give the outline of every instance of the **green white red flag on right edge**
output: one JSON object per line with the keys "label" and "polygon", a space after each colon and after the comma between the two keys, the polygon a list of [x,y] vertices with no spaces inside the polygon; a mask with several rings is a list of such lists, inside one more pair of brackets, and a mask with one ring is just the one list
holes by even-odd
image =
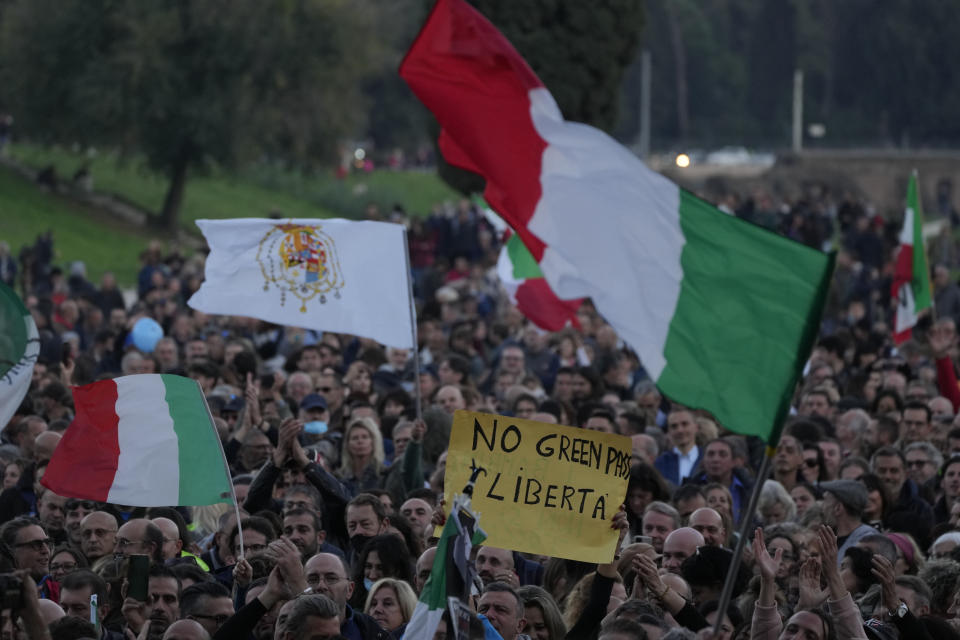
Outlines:
{"label": "green white red flag on right edge", "polygon": [[727,215],[646,167],[637,157],[598,129],[564,120],[551,94],[500,32],[464,0],[439,0],[401,65],[400,74],[441,124],[440,149],[449,162],[486,177],[485,200],[515,229],[534,258],[553,292],[561,299],[591,297],[598,311],[639,355],[646,371],[666,395],[687,406],[710,410],[727,429],[775,441],[789,408],[794,388],[817,335],[834,258]]}
{"label": "green white red flag on right edge", "polygon": [[895,344],[901,344],[912,337],[912,328],[916,325],[920,312],[933,307],[927,258],[923,242],[923,216],[918,193],[916,172],[909,177],[903,228],[900,235],[900,243],[891,290],[891,294],[896,303],[893,335]]}

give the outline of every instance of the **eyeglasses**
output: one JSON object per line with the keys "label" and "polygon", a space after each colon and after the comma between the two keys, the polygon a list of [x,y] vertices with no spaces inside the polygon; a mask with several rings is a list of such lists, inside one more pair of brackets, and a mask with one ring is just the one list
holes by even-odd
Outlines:
{"label": "eyeglasses", "polygon": [[921,468],[926,465],[930,464],[930,460],[907,460],[907,467],[914,468]]}
{"label": "eyeglasses", "polygon": [[187,617],[193,619],[205,619],[213,621],[216,626],[222,626],[231,616],[225,614],[215,615],[193,614]]}
{"label": "eyeglasses", "polygon": [[819,466],[819,463],[817,459],[806,459],[805,461],[804,459],[804,464],[809,468],[813,468]]}
{"label": "eyeglasses", "polygon": [[327,387],[317,387],[317,389],[316,390],[322,394],[326,394],[329,393],[334,390],[334,388],[329,386],[325,386]]}
{"label": "eyeglasses", "polygon": [[324,583],[328,586],[333,586],[346,579],[335,574],[330,573],[325,575],[310,574],[306,576],[307,583],[311,586],[315,586]]}
{"label": "eyeglasses", "polygon": [[78,563],[74,562],[75,563],[58,563],[49,565],[49,571],[52,573],[61,572],[69,572],[74,570],[78,568]]}
{"label": "eyeglasses", "polygon": [[42,539],[38,539],[14,544],[13,546],[17,548],[22,548],[26,547],[31,549],[32,551],[39,552],[52,549],[53,545],[53,541],[49,538]]}
{"label": "eyeglasses", "polygon": [[83,508],[84,510],[91,511],[96,510],[97,506],[97,502],[86,500],[68,499],[65,503],[64,507],[66,511],[72,511],[78,508]]}

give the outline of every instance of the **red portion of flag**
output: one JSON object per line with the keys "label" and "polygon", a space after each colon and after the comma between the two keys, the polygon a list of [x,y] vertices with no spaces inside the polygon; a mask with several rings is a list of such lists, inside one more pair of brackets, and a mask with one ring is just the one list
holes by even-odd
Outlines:
{"label": "red portion of flag", "polygon": [[441,126],[440,148],[448,162],[483,175],[487,182],[484,196],[489,205],[517,230],[538,263],[543,255],[544,244],[526,229],[541,196],[541,156],[547,145],[534,128],[530,112],[529,90],[544,87],[532,70],[502,34],[482,15],[462,0],[438,0],[420,33],[400,66],[400,74],[418,97],[434,114]]}
{"label": "red portion of flag", "polygon": [[899,326],[902,321],[901,315],[905,313],[905,309],[900,308],[907,303],[904,296],[912,296],[912,291],[905,290],[910,288],[913,278],[913,245],[900,244],[891,287],[891,294],[897,305],[895,313],[893,338],[895,344],[899,345],[911,338],[913,323],[898,331]]}
{"label": "red portion of flag", "polygon": [[73,394],[76,416],[64,434],[53,455],[40,483],[61,496],[88,499],[105,502],[115,477],[120,451],[118,437],[118,418],[116,413],[117,387],[114,381],[107,380],[73,388]]}
{"label": "red portion of flag", "polygon": [[559,331],[569,324],[575,327],[580,328],[576,313],[584,299],[568,300],[560,300],[553,292],[544,278],[534,278],[526,280],[520,285],[515,294],[517,307],[525,317],[541,328],[550,331]]}

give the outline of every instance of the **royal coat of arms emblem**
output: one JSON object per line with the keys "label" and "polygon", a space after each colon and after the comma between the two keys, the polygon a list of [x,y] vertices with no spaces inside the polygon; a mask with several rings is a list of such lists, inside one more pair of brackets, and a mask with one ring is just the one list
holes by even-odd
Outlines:
{"label": "royal coat of arms emblem", "polygon": [[281,297],[281,305],[285,305],[287,293],[301,300],[300,311],[306,313],[306,303],[315,298],[322,304],[326,303],[330,294],[337,299],[341,298],[341,290],[345,284],[335,243],[331,237],[322,230],[319,224],[307,225],[290,222],[273,226],[260,241],[256,257],[264,277],[264,291],[269,290],[271,284],[279,289]]}

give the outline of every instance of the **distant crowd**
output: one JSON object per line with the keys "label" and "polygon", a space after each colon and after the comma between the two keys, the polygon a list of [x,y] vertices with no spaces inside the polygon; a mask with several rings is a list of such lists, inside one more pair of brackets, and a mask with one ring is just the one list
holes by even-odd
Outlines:
{"label": "distant crowd", "polygon": [[[622,543],[611,562],[597,565],[484,546],[473,557],[478,576],[472,607],[505,639],[601,638],[607,640],[710,637],[719,618],[720,638],[960,638],[960,389],[957,382],[960,289],[953,274],[960,263],[950,224],[928,247],[937,308],[899,349],[892,344],[890,286],[898,233],[860,203],[819,197],[787,205],[760,194],[720,203],[729,212],[818,248],[838,246],[839,254],[820,339],[807,366],[755,513],[731,608],[719,612],[717,604],[765,443],[729,432],[708,413],[672,403],[651,383],[635,354],[587,302],[577,312],[577,325],[552,333],[532,325],[511,305],[495,275],[501,238],[484,213],[468,202],[439,205],[425,217],[369,209],[368,217],[407,225],[418,315],[419,381],[411,350],[384,347],[366,338],[272,324],[249,318],[204,315],[185,305],[203,279],[203,254],[187,255],[154,241],[143,254],[137,281],[125,292],[110,272],[91,283],[81,260],[63,264],[56,257],[56,233],[47,233],[14,252],[0,241],[0,278],[20,294],[40,330],[41,352],[28,396],[1,433],[0,570],[20,572],[23,603],[4,602],[2,637],[115,638],[401,638],[433,564],[452,414],[461,408],[627,435],[633,441],[633,462],[620,525]],[[197,379],[207,397],[231,470],[242,522],[229,506],[142,508],[57,496],[38,483],[74,413],[69,387],[123,375],[163,372]],[[150,556],[148,588],[139,600],[127,592],[129,556]],[[149,353],[136,348],[130,332],[141,317],[156,319],[165,333]],[[448,616],[434,637],[454,637]],[[422,420],[416,417],[416,382],[422,395]],[[91,595],[97,595],[96,625],[91,624]]]}

